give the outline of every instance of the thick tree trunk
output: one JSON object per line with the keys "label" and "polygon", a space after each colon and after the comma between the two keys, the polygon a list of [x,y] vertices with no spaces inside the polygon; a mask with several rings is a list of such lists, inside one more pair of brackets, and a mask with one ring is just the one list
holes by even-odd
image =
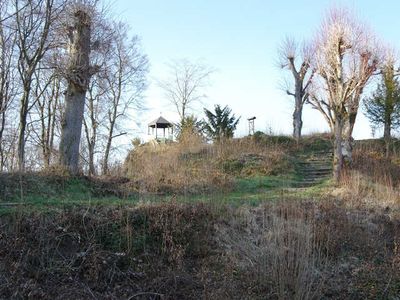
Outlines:
{"label": "thick tree trunk", "polygon": [[384,140],[390,140],[391,138],[391,126],[390,121],[386,122],[385,121],[384,128],[384,136],[383,134]]}
{"label": "thick tree trunk", "polygon": [[69,169],[71,173],[76,174],[79,170],[78,166],[79,162],[79,149],[82,125],[85,97],[85,93],[76,88],[73,84],[70,83],[67,90],[67,94],[65,99],[66,105],[66,109],[62,125],[62,134],[60,144],[60,163]]}
{"label": "thick tree trunk", "polygon": [[65,97],[66,108],[62,124],[62,131],[60,145],[60,163],[68,169],[73,174],[77,174],[79,170],[79,150],[86,92],[88,87],[88,83],[90,79],[91,73],[89,62],[91,27],[90,29],[91,20],[87,13],[83,11],[77,11],[74,15],[76,22],[70,33],[70,60],[67,77],[68,85]]}
{"label": "thick tree trunk", "polygon": [[391,132],[391,117],[387,118],[386,118],[384,126],[384,138],[386,150],[385,151],[386,157],[387,159],[390,155],[390,150]]}
{"label": "thick tree trunk", "polygon": [[302,99],[301,97],[296,97],[295,102],[295,109],[293,115],[293,136],[296,140],[297,142],[300,140],[301,136],[301,132],[303,123],[302,118],[302,110],[303,106]]}
{"label": "thick tree trunk", "polygon": [[336,121],[334,127],[334,150],[333,171],[333,175],[335,182],[339,182],[341,175],[343,167],[343,155],[342,151],[343,131],[344,123],[342,119],[336,119]]}
{"label": "thick tree trunk", "polygon": [[358,114],[353,112],[349,115],[348,119],[344,122],[343,132],[342,149],[342,153],[344,162],[350,166],[353,164],[352,155],[354,140],[352,136],[353,131],[356,120],[357,115]]}

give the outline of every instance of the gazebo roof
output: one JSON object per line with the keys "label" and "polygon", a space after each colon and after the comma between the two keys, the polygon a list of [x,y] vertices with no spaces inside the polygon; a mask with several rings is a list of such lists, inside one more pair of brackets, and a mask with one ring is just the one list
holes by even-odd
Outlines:
{"label": "gazebo roof", "polygon": [[171,123],[161,116],[160,117],[149,123],[148,126],[153,128],[157,127],[158,128],[168,128],[173,127],[173,124]]}

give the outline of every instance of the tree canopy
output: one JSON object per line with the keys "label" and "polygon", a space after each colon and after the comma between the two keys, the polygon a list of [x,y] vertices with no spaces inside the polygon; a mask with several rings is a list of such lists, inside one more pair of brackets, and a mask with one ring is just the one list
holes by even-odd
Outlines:
{"label": "tree canopy", "polygon": [[219,105],[215,105],[214,112],[209,111],[208,109],[204,109],[205,114],[207,119],[204,125],[204,130],[207,135],[210,139],[218,141],[229,138],[232,138],[235,130],[240,118],[236,118],[234,114],[231,115],[231,110],[227,105],[223,108]]}
{"label": "tree canopy", "polygon": [[364,99],[364,112],[367,117],[374,127],[384,127],[384,138],[391,138],[391,130],[400,127],[400,85],[398,80],[395,76],[394,65],[390,64],[384,67],[382,71],[381,80],[376,89],[370,97]]}

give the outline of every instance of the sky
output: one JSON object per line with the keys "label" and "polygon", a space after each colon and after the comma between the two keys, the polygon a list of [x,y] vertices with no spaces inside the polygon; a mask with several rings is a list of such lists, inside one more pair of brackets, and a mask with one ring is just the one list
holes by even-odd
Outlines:
{"label": "sky", "polygon": [[[211,85],[204,91],[207,96],[202,105],[211,110],[215,104],[228,105],[236,116],[242,116],[234,136],[242,136],[248,134],[248,125],[247,118],[255,116],[255,129],[276,134],[292,134],[292,123],[293,99],[284,92],[281,87],[285,73],[277,65],[277,50],[280,43],[287,35],[299,41],[312,38],[325,12],[332,6],[344,6],[350,8],[362,21],[367,22],[384,43],[389,43],[400,50],[400,19],[398,15],[400,8],[400,1],[392,0],[355,0],[341,1],[319,0],[279,0],[151,0],[113,0],[111,7],[117,19],[121,19],[129,24],[133,33],[141,37],[141,45],[150,62],[149,86],[145,94],[145,103],[148,109],[133,118],[140,123],[135,134],[147,139],[147,124],[161,114],[171,122],[176,122],[180,119],[156,82],[166,77],[168,70],[167,64],[173,60],[186,59],[208,65],[216,70],[211,76],[210,81]],[[327,124],[318,111],[306,107],[303,114],[303,133],[311,133],[328,131]],[[354,131],[355,139],[369,138],[372,133],[367,119],[360,112]],[[198,107],[193,113],[201,118],[203,117],[202,107]]]}

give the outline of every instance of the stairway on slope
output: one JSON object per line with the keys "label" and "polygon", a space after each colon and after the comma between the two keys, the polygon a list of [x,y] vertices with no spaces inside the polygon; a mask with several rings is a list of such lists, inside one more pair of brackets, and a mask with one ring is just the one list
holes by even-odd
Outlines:
{"label": "stairway on slope", "polygon": [[295,169],[298,179],[294,186],[300,188],[305,188],[313,186],[318,184],[327,179],[331,178],[332,172],[332,163],[333,155],[331,151],[325,150],[321,150],[308,153],[298,154],[297,159],[298,159],[295,165]]}

